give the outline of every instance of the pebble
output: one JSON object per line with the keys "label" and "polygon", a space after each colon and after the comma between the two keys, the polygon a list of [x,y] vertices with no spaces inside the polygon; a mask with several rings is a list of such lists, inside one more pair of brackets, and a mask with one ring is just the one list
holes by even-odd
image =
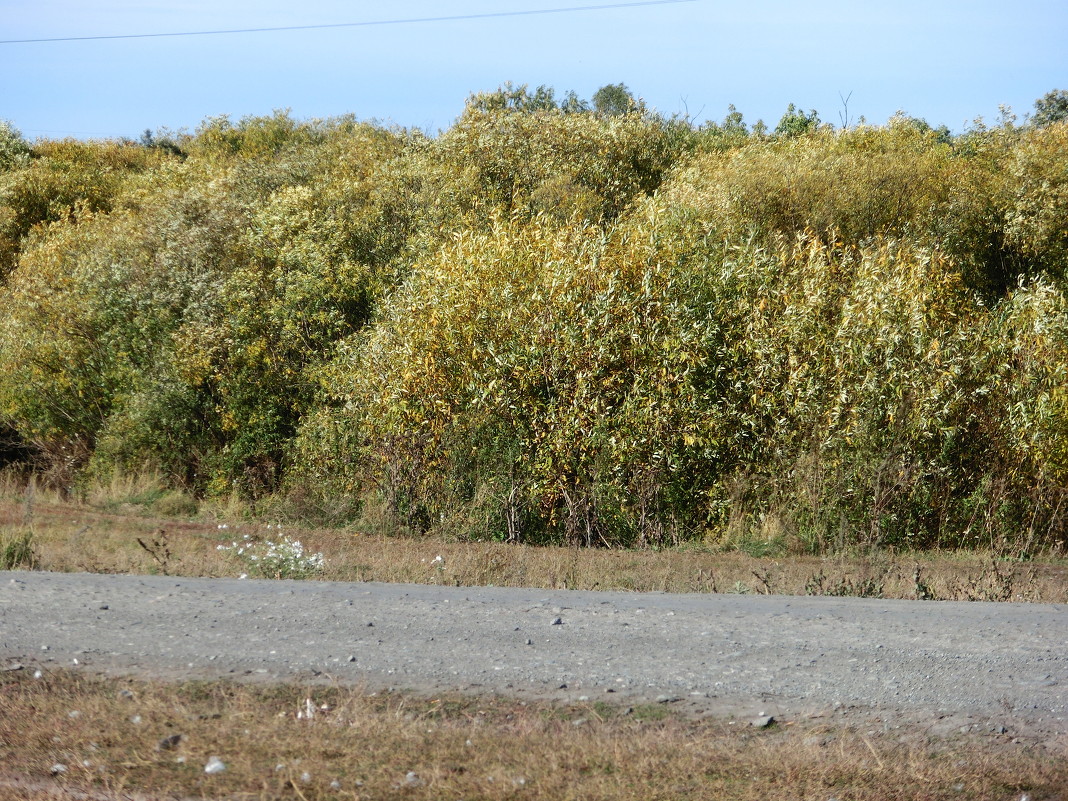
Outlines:
{"label": "pebble", "polygon": [[204,771],[207,774],[218,774],[226,771],[226,765],[217,756],[212,756],[205,766]]}
{"label": "pebble", "polygon": [[183,734],[175,734],[162,738],[157,744],[157,750],[172,750],[180,744],[183,738]]}

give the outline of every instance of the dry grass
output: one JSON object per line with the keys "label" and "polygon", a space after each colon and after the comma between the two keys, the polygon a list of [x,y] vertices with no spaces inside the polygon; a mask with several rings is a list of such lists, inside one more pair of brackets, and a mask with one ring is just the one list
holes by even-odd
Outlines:
{"label": "dry grass", "polygon": [[[930,800],[937,799],[1056,799],[1068,784],[1068,762],[997,736],[936,740],[900,733],[831,726],[805,721],[760,730],[727,721],[692,721],[665,713],[663,707],[628,709],[601,704],[563,706],[490,698],[422,698],[402,693],[372,694],[350,689],[195,682],[174,685],[83,677],[67,670],[34,678],[29,669],[0,675],[0,794],[37,801],[62,788],[65,798],[390,799],[779,799]],[[214,756],[225,764],[226,771],[209,775],[204,768]]]}
{"label": "dry grass", "polygon": [[[1068,561],[1052,558],[1021,562],[973,552],[902,554],[881,553],[823,558],[797,555],[774,557],[696,548],[655,551],[631,551],[530,546],[374,535],[350,529],[305,529],[287,526],[282,533],[325,555],[324,579],[352,581],[373,581],[640,591],[842,595],[912,599],[1068,602]],[[217,549],[247,535],[254,541],[280,538],[278,526],[250,519],[240,506],[199,509],[191,501],[163,491],[151,481],[103,489],[82,504],[32,489],[0,486],[0,556],[30,535],[33,560],[8,565],[46,570],[215,576],[238,575],[248,569],[230,552]],[[184,508],[185,517],[172,512]]]}
{"label": "dry grass", "polygon": [[[36,676],[28,669],[0,673],[0,797],[33,801],[48,799],[382,799],[856,799],[1057,799],[1068,784],[1068,764],[1045,751],[995,735],[932,739],[915,730],[815,720],[789,721],[762,731],[725,720],[689,720],[657,705],[627,709],[598,702],[567,706],[497,698],[427,697],[318,686],[262,686],[209,682],[169,684],[87,677],[67,670]],[[376,536],[348,530],[285,528],[286,534],[325,554],[325,579],[667,591],[880,594],[886,597],[982,597],[1037,601],[1067,601],[1066,564],[1053,560],[1023,564],[993,560],[990,555],[960,554],[784,559],[694,550],[636,552],[547,548]],[[81,505],[32,489],[0,485],[0,553],[25,554],[19,543],[29,542],[33,558],[12,567],[185,575],[237,575],[244,567],[231,552],[216,548],[237,539],[278,538],[278,527],[246,518],[241,507],[198,509],[149,482],[106,488]],[[222,774],[203,771],[214,755],[227,765]]]}

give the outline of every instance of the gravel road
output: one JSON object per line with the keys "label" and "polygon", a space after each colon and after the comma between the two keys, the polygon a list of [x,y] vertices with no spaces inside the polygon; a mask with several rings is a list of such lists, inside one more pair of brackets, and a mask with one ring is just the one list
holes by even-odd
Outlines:
{"label": "gravel road", "polygon": [[772,714],[778,718],[861,716],[889,725],[919,725],[938,735],[968,729],[1068,742],[1068,605],[923,602],[820,597],[650,594],[358,583],[266,581],[0,571],[0,669],[69,667],[101,672],[170,677],[234,676],[270,680],[322,681],[433,692],[447,689],[528,697],[673,704],[691,714],[747,718]]}

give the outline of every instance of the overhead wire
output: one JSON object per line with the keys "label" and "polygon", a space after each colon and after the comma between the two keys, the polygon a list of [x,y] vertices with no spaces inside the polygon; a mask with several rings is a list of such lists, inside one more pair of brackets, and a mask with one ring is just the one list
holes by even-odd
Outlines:
{"label": "overhead wire", "polygon": [[99,35],[0,40],[0,45],[84,41],[220,35],[360,27],[412,24],[554,14],[618,9],[622,8],[689,3],[699,0],[636,0],[632,2],[620,2],[607,4],[575,6],[546,9],[532,9],[516,11],[487,12],[470,14],[408,18],[339,23],[193,31],[152,33]]}

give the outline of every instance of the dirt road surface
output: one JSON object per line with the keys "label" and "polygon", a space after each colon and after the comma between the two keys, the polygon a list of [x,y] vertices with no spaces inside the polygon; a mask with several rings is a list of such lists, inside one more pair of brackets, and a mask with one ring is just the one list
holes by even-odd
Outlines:
{"label": "dirt road surface", "polygon": [[758,717],[856,719],[950,735],[957,731],[986,732],[1068,745],[1068,605],[923,602],[821,597],[647,594],[358,583],[268,581],[0,571],[0,669],[46,670],[53,667],[164,678],[211,677],[318,682],[432,692],[494,693],[529,698],[668,704],[689,714],[737,718],[740,724]]}

